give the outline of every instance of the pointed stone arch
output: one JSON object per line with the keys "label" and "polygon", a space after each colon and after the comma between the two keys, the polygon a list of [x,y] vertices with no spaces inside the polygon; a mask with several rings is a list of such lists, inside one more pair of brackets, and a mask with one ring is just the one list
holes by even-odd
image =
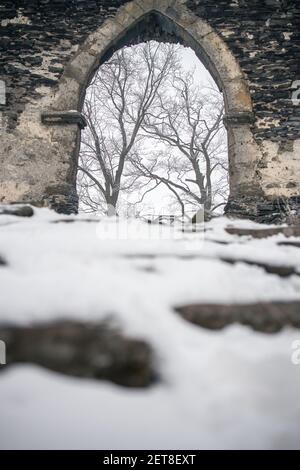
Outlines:
{"label": "pointed stone arch", "polygon": [[[50,205],[61,205],[59,191],[63,188],[64,201],[61,206],[67,205],[67,212],[77,201],[73,199],[69,202],[67,193],[74,194],[76,171],[80,140],[80,129],[84,124],[83,118],[80,114],[86,90],[96,70],[104,62],[118,49],[126,45],[150,39],[168,40],[170,38],[192,48],[198,57],[208,70],[223,93],[225,105],[225,123],[228,133],[228,142],[230,185],[230,198],[231,204],[246,196],[258,195],[259,189],[255,172],[260,153],[251,131],[253,119],[251,98],[245,77],[237,61],[224,41],[210,25],[187,9],[182,0],[134,0],[119,8],[115,16],[107,20],[95,31],[90,34],[66,66],[50,105],[42,114],[43,123],[53,124],[53,138],[61,147],[62,155],[70,155],[71,160],[68,171],[59,183],[54,186],[50,192],[53,196]],[[61,126],[55,124],[66,124]]]}

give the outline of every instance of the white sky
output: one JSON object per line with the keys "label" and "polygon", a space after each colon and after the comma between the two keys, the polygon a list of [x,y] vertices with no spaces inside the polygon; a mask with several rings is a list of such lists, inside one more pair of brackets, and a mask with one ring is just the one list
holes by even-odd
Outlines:
{"label": "white sky", "polygon": [[195,67],[195,75],[197,79],[198,83],[200,82],[206,85],[215,83],[212,77],[208,71],[202,63],[197,57],[195,53],[191,48],[182,46],[181,51],[182,63],[185,69],[187,70],[191,69]]}

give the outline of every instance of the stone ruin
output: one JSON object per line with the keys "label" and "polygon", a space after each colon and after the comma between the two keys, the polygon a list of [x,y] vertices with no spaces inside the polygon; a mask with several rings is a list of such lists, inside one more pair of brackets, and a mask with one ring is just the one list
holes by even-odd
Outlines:
{"label": "stone ruin", "polygon": [[1,51],[0,98],[1,138],[0,149],[0,204],[23,203],[49,207],[64,213],[76,213],[78,202],[76,190],[76,174],[81,130],[85,124],[81,111],[86,90],[96,69],[111,56],[118,48],[151,39],[180,43],[191,47],[207,68],[223,93],[225,104],[225,123],[228,134],[230,194],[225,211],[229,214],[262,222],[278,222],[296,220],[300,205],[300,44],[299,40],[300,6],[298,0],[102,0],[2,0],[0,7],[0,47]]}

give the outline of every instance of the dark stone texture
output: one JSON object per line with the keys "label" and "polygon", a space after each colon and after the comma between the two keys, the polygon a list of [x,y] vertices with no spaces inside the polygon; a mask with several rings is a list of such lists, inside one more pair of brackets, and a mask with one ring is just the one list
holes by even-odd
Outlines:
{"label": "dark stone texture", "polygon": [[[283,241],[278,243],[279,246],[288,246],[293,247],[300,248],[300,242],[287,241]],[[300,229],[299,232],[300,234]]]}
{"label": "dark stone texture", "polygon": [[[257,0],[241,0],[237,3],[226,0],[188,0],[187,5],[190,10],[207,21],[223,38],[238,61],[248,80],[254,106],[255,121],[253,127],[255,138],[260,141],[267,137],[275,141],[290,140],[299,137],[299,107],[293,105],[291,98],[293,81],[299,79],[300,71],[299,53],[300,7],[298,0],[281,0],[277,1]],[[125,4],[128,0],[97,0],[87,1],[69,0],[61,1],[37,0],[29,2],[25,0],[2,0],[0,7],[0,20],[5,21],[0,28],[0,79],[5,79],[8,91],[7,98],[7,108],[2,108],[8,117],[11,127],[15,127],[17,118],[29,100],[38,96],[36,88],[41,85],[52,87],[56,85],[65,65],[73,54],[71,47],[82,44],[88,35],[102,24],[104,20],[115,15],[118,7]],[[172,34],[168,38],[167,29],[163,33],[153,14],[138,31],[131,31],[124,41],[124,45],[152,38],[176,41]],[[54,75],[45,78],[39,69],[46,53],[48,58],[52,56],[48,71]],[[9,23],[17,18],[19,13],[29,19],[28,24]],[[258,119],[267,119],[267,125],[264,129],[258,125]],[[279,123],[274,125],[273,121],[278,119]]]}
{"label": "dark stone texture", "polygon": [[[282,234],[286,237],[300,237],[300,224],[295,226],[270,228],[262,229],[245,229],[234,227],[229,227],[224,230],[228,233],[232,235],[245,236],[250,236],[257,239],[266,238],[270,237],[275,235]],[[284,243],[286,242],[281,242]]]}
{"label": "dark stone texture", "polygon": [[[234,2],[227,0],[188,0],[187,5],[193,12],[210,23],[223,38],[238,61],[247,78],[252,98],[256,121],[253,125],[254,136],[258,142],[266,138],[276,141],[288,138],[288,140],[299,138],[299,106],[294,106],[291,100],[292,91],[291,84],[300,77],[300,63],[299,59],[300,49],[299,37],[300,33],[300,4],[298,0],[280,0],[276,1],[262,0],[241,0]],[[268,125],[264,128],[258,125],[258,119],[269,119]],[[274,125],[271,121],[279,119],[279,123]]]}
{"label": "dark stone texture", "polygon": [[74,218],[72,218],[67,219],[60,219],[52,221],[50,222],[55,224],[60,223],[76,223],[80,222],[87,223],[99,223],[99,222],[101,219],[100,218],[86,219],[87,218],[83,219],[77,218],[79,219]]}
{"label": "dark stone texture", "polygon": [[43,112],[41,115],[41,119],[44,124],[57,125],[73,124],[77,124],[81,130],[85,128],[87,124],[87,122],[83,114],[77,111],[59,112],[55,112]]}
{"label": "dark stone texture", "polygon": [[215,330],[221,329],[233,323],[238,323],[249,326],[256,331],[267,333],[273,333],[279,331],[286,326],[292,326],[300,329],[300,302],[278,302],[272,303],[264,302],[252,304],[224,304],[195,304],[177,307],[175,309],[185,320],[202,327]]}
{"label": "dark stone texture", "polygon": [[8,206],[6,205],[2,206],[2,208],[0,204],[0,214],[7,215],[12,215],[22,217],[30,217],[34,215],[34,211],[32,207],[28,205],[15,205],[13,204]]}
{"label": "dark stone texture", "polygon": [[300,198],[296,196],[288,198],[277,198],[273,200],[269,200],[265,198],[256,197],[251,195],[251,196],[236,197],[234,200],[229,199],[224,209],[225,214],[239,218],[246,218],[260,223],[273,224],[280,224],[284,223],[295,224],[299,223],[300,207]]}
{"label": "dark stone texture", "polygon": [[228,124],[250,124],[255,122],[255,117],[253,113],[238,113],[234,114],[231,114],[233,115],[228,114],[223,118],[224,124],[227,127]]}
{"label": "dark stone texture", "polygon": [[81,323],[68,320],[39,325],[33,325],[29,327],[0,326],[0,338],[6,342],[7,363],[6,367],[16,363],[33,363],[64,374],[73,376],[108,380],[120,385],[128,387],[146,387],[152,384],[156,379],[153,367],[153,355],[150,347],[145,341],[126,337],[115,327],[108,322],[96,323]]}
{"label": "dark stone texture", "polygon": [[270,274],[274,274],[283,277],[290,277],[291,275],[295,275],[300,276],[300,274],[294,266],[272,264],[243,258],[234,258],[225,256],[221,256],[220,259],[225,262],[230,264],[243,263],[252,266],[260,267],[266,272]]}
{"label": "dark stone texture", "polygon": [[46,188],[46,193],[44,199],[45,205],[53,209],[58,213],[67,214],[78,214],[78,195],[75,188],[71,185],[67,186],[58,186]]}
{"label": "dark stone texture", "polygon": [[[39,96],[36,88],[42,85],[49,87],[55,86],[63,71],[63,67],[73,54],[71,47],[82,43],[90,33],[102,24],[105,19],[114,15],[118,7],[126,2],[126,0],[65,0],[61,1],[55,0],[35,0],[31,1],[23,0],[2,0],[0,6],[0,79],[5,80],[8,91],[7,96],[7,106],[0,105],[0,109],[9,117],[9,123],[11,128],[15,127],[17,118],[28,101]],[[45,56],[52,57],[52,63],[48,68],[48,72],[56,74],[51,77],[45,77],[39,69]],[[29,19],[28,23],[10,23],[9,20],[15,21],[19,14]],[[13,116],[8,113],[13,110],[17,114]],[[15,93],[16,89],[20,90],[19,96]],[[56,71],[52,68],[56,62]]]}

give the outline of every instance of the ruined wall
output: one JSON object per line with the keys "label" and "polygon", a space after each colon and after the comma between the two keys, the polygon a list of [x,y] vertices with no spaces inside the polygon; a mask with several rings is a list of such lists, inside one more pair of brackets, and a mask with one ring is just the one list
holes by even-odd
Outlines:
{"label": "ruined wall", "polygon": [[[0,202],[28,201],[52,206],[62,211],[72,211],[76,205],[75,177],[79,140],[78,126],[81,117],[70,116],[68,126],[48,126],[42,123],[41,114],[45,109],[64,110],[78,110],[78,94],[82,92],[86,68],[92,69],[91,51],[74,71],[69,62],[83,52],[89,36],[109,19],[114,20],[120,6],[129,3],[123,0],[31,0],[2,1],[0,7],[0,79],[6,88],[6,101],[0,91],[1,132],[0,165]],[[222,39],[238,63],[243,73],[252,98],[253,114],[245,134],[241,129],[236,132],[232,116],[227,116],[232,147],[238,139],[238,155],[231,167],[232,190],[228,210],[232,212],[270,220],[278,209],[278,198],[287,198],[296,207],[296,201],[300,193],[300,111],[297,90],[300,86],[299,54],[300,48],[299,37],[300,9],[298,0],[187,0],[186,6],[195,16],[205,20]],[[125,37],[123,44],[151,38],[176,40],[176,34],[155,21],[150,15],[143,26]],[[246,185],[248,165],[249,146],[245,140],[245,155],[243,156],[243,139],[254,140],[250,147],[256,151],[255,169],[249,167],[251,185]],[[167,5],[176,21],[177,6],[181,1],[153,1],[153,7]],[[143,9],[144,0],[136,0],[136,8]],[[116,28],[118,34],[119,24],[110,23],[110,30]],[[189,19],[186,23],[187,32],[189,27]],[[121,46],[120,40],[114,47]]]}
{"label": "ruined wall", "polygon": [[62,160],[60,146],[78,138],[76,125],[71,136],[65,135],[62,129],[57,129],[56,137],[51,130],[41,126],[39,115],[34,109],[41,110],[45,107],[57,85],[67,63],[76,52],[87,36],[108,18],[114,15],[117,9],[124,1],[82,0],[19,0],[11,1],[3,0],[0,5],[0,80],[4,80],[6,87],[6,100],[0,106],[2,113],[2,146],[0,150],[0,202],[29,201],[41,205],[45,204],[55,206],[60,203],[62,211],[72,211],[77,201],[73,160],[72,155],[68,155]]}
{"label": "ruined wall", "polygon": [[[274,198],[275,196],[296,197],[300,195],[300,100],[300,82],[296,83],[300,78],[300,2],[296,0],[234,0],[230,1],[196,0],[187,2],[188,7],[211,24],[223,38],[237,59],[247,79],[251,95],[255,120],[252,127],[253,134],[261,149],[261,156],[257,166],[257,176],[264,195]],[[268,213],[272,206],[262,203]]]}

